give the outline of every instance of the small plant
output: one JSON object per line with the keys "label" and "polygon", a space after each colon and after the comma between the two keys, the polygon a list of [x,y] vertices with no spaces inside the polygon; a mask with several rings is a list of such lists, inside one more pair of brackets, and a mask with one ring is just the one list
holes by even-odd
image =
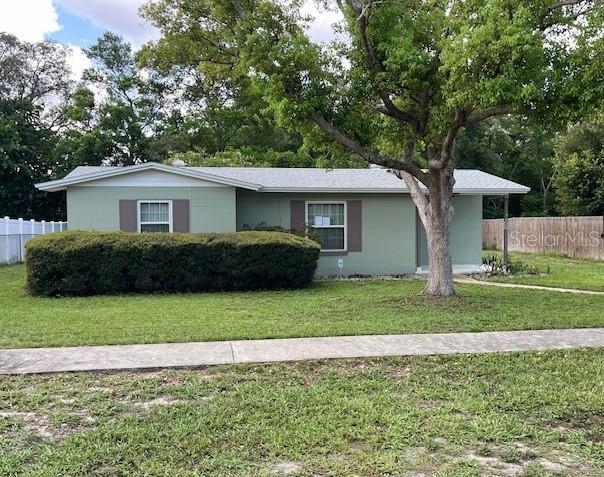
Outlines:
{"label": "small plant", "polygon": [[500,457],[503,462],[510,463],[520,463],[523,459],[523,455],[521,451],[515,448],[505,448],[500,453]]}
{"label": "small plant", "polygon": [[490,254],[483,257],[482,264],[486,274],[490,276],[507,275],[532,275],[549,274],[551,270],[550,270],[549,264],[544,270],[534,265],[530,265],[519,260],[511,260],[510,258],[506,264],[500,255],[494,254]]}
{"label": "small plant", "polygon": [[493,454],[492,448],[487,445],[483,445],[476,450],[476,454],[483,457],[491,457]]}
{"label": "small plant", "polygon": [[484,268],[486,273],[491,276],[501,275],[505,275],[509,274],[509,267],[505,264],[500,256],[494,254],[492,255],[484,256],[482,260],[482,264]]}

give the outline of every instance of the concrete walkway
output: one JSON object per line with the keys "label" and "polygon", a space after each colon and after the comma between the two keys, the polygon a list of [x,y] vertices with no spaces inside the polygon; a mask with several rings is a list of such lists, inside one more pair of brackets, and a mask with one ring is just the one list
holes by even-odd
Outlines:
{"label": "concrete walkway", "polygon": [[575,289],[561,288],[544,286],[520,284],[479,280],[466,276],[454,277],[454,281],[458,283],[491,286],[509,288],[519,288],[530,289],[559,292],[575,294],[600,295],[604,296],[604,292],[598,291]]}
{"label": "concrete walkway", "polygon": [[15,349],[0,350],[0,374],[19,374],[76,371],[143,369],[178,367],[191,367],[224,364],[307,360],[337,358],[502,352],[558,349],[588,347],[604,347],[604,328],[584,329],[435,334],[380,335],[236,341],[80,347]]}

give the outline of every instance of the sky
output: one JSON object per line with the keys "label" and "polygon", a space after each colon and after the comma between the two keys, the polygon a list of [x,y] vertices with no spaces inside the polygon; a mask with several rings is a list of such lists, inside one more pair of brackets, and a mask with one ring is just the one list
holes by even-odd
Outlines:
{"label": "sky", "polygon": [[[70,61],[75,79],[79,79],[83,70],[91,65],[82,49],[90,45],[105,31],[109,30],[122,36],[136,49],[146,42],[158,39],[160,34],[155,27],[138,15],[139,7],[147,0],[0,0],[0,31],[11,33],[24,41],[54,40],[69,45],[71,52]],[[312,0],[308,0],[304,7],[303,12],[314,17],[314,21],[309,25],[308,32],[313,40],[319,42],[329,41],[333,36],[332,24],[341,18],[338,11],[318,11]]]}

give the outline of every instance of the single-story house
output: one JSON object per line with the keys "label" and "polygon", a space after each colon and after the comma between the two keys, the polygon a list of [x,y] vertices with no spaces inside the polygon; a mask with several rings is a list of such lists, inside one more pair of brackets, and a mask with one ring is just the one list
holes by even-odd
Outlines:
{"label": "single-story house", "polygon": [[[351,169],[192,167],[147,163],[126,167],[79,166],[63,179],[37,184],[38,189],[48,192],[66,190],[69,229],[105,231],[150,232],[233,232],[255,227],[261,224],[299,230],[309,227],[315,228],[322,246],[317,274],[321,276],[336,275],[395,275],[427,271],[428,261],[425,233],[405,184],[389,171],[381,168]],[[459,272],[475,270],[480,266],[482,245],[481,228],[483,195],[524,194],[530,188],[477,170],[455,170],[454,202],[455,212],[451,235],[454,270]]]}

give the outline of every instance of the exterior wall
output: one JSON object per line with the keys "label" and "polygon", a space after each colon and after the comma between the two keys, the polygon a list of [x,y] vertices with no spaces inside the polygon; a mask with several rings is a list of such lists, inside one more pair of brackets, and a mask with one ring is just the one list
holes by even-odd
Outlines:
{"label": "exterior wall", "polygon": [[75,186],[67,189],[67,213],[71,230],[82,230],[115,231],[119,230],[119,199],[145,200],[178,199],[189,199],[191,204],[190,225],[191,232],[232,232],[236,230],[236,195],[235,188],[226,186],[198,187],[129,187],[107,186]]}
{"label": "exterior wall", "polygon": [[[467,195],[463,196],[456,196],[452,199],[455,212],[451,228],[451,235],[452,257],[454,266],[462,267],[471,265],[476,266],[480,265],[482,261],[482,196],[478,195]],[[427,269],[428,263],[427,242],[424,227],[418,218],[418,263],[421,268]]]}
{"label": "exterior wall", "polygon": [[[416,216],[416,208],[407,194],[330,194],[308,193],[260,193],[227,186],[195,187],[131,187],[99,186],[74,186],[67,189],[67,210],[70,229],[109,231],[119,230],[119,199],[141,200],[188,199],[191,205],[190,232],[230,232],[243,229],[245,225],[254,226],[263,222],[268,225],[290,228],[290,200],[362,200],[362,251],[337,254],[325,254],[320,257],[317,276],[337,275],[339,258],[344,261],[344,275],[389,275],[414,273],[418,265],[427,267],[427,249],[424,230]],[[482,196],[478,196],[458,196],[454,198],[455,215],[452,227],[452,245],[453,261],[455,265],[477,265],[481,263],[481,240]]]}
{"label": "exterior wall", "polygon": [[331,255],[322,255],[319,260],[317,276],[337,275],[338,271],[337,262],[340,257],[344,262],[343,273],[347,275],[357,274],[366,275],[388,275],[414,273],[416,269],[416,226],[415,207],[408,195],[400,194],[326,194],[260,193],[238,189],[237,194],[237,230],[243,229],[244,225],[253,226],[263,222],[271,226],[279,226],[290,229],[290,200],[362,200],[362,251]]}

